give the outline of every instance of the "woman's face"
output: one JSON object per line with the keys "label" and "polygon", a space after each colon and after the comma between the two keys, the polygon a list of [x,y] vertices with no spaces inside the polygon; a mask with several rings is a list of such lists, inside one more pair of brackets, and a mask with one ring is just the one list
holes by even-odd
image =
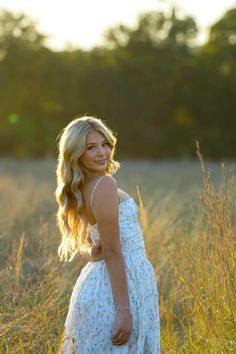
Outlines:
{"label": "woman's face", "polygon": [[97,132],[92,132],[87,134],[85,150],[81,156],[80,159],[80,163],[95,174],[104,174],[106,170],[111,153],[111,148],[108,141],[106,139],[101,133],[96,131]]}

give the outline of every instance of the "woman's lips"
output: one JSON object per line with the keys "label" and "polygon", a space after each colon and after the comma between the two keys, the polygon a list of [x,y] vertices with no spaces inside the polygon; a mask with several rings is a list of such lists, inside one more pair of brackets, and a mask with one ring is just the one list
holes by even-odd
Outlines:
{"label": "woman's lips", "polygon": [[106,162],[107,160],[108,159],[103,159],[105,160],[95,161],[98,163]]}

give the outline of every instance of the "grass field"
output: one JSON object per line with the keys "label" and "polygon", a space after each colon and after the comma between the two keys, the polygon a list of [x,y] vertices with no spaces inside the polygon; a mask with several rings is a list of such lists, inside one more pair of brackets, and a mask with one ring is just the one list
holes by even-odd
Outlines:
{"label": "grass field", "polygon": [[[236,267],[236,204],[235,163],[225,163],[224,167],[218,162],[204,161],[205,171],[198,158],[196,161],[121,161],[121,169],[115,176],[121,189],[126,191],[138,201],[137,185],[144,205],[139,208],[140,221],[142,225],[147,254],[155,269],[158,287],[161,322],[161,353],[236,353],[236,285],[235,281]],[[60,263],[56,252],[61,238],[56,225],[56,213],[57,207],[54,197],[56,160],[47,159],[38,161],[28,160],[17,161],[3,157],[0,161],[0,299],[0,353],[57,353],[60,335],[68,308],[69,298],[76,280],[86,261],[77,256],[72,263]]]}

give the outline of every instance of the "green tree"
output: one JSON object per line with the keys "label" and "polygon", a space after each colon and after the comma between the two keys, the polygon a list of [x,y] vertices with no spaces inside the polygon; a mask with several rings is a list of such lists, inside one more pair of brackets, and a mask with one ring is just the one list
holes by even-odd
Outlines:
{"label": "green tree", "polygon": [[[188,126],[183,127],[175,117],[175,90],[179,90],[175,84],[176,78],[180,76],[184,68],[185,62],[194,56],[189,46],[197,34],[197,27],[194,20],[189,17],[178,19],[174,8],[170,17],[163,13],[151,12],[139,16],[137,28],[131,28],[119,24],[105,34],[105,44],[113,49],[113,54],[117,59],[120,75],[121,89],[118,93],[121,97],[117,99],[117,115],[133,122],[132,130],[122,131],[123,120],[119,120],[119,128],[122,132],[121,142],[132,155],[136,154],[143,157],[155,157],[176,155],[191,148],[187,144],[183,147],[182,141],[187,142],[181,138],[188,130]],[[133,140],[143,131],[140,142],[134,147]]]}
{"label": "green tree", "polygon": [[236,145],[235,142],[235,124],[236,102],[235,103],[236,90],[236,9],[231,9],[224,14],[221,19],[214,24],[210,29],[208,42],[199,50],[198,61],[199,65],[196,71],[199,75],[198,83],[201,83],[200,76],[202,79],[202,84],[198,85],[196,83],[194,91],[198,99],[194,110],[199,112],[199,125],[198,127],[199,133],[206,142],[205,151],[214,157],[233,157]]}

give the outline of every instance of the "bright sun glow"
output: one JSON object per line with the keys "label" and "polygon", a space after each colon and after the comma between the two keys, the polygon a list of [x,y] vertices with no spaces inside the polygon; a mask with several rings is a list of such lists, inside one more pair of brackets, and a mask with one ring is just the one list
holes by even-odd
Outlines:
{"label": "bright sun glow", "polygon": [[117,1],[107,0],[87,0],[82,2],[81,0],[53,1],[43,0],[39,1],[25,0],[0,0],[0,7],[14,12],[21,11],[38,21],[37,29],[49,36],[48,45],[55,50],[59,50],[69,46],[73,46],[88,49],[95,45],[101,44],[104,31],[109,27],[113,26],[117,23],[123,23],[129,25],[134,26],[138,14],[146,11],[155,10],[164,10],[168,11],[173,3],[181,13],[194,16],[201,29],[198,41],[200,44],[206,40],[208,26],[221,17],[226,10],[235,6],[236,8],[236,0],[174,0],[170,1],[166,0],[121,0]]}

